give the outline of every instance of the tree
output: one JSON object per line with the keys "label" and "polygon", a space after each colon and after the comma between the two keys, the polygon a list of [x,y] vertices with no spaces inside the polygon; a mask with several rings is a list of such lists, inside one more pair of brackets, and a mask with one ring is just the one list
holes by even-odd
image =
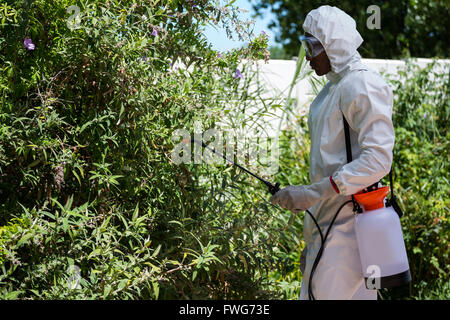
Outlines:
{"label": "tree", "polygon": [[277,45],[269,47],[270,57],[272,59],[282,59],[287,60],[291,59],[292,55],[288,54],[285,49],[281,46],[275,46]]}
{"label": "tree", "polygon": [[[421,0],[386,1],[375,0],[349,1],[339,1],[331,0],[326,2],[305,0],[255,0],[253,6],[256,16],[263,16],[263,10],[270,8],[279,21],[272,21],[268,28],[276,29],[280,32],[276,37],[276,41],[282,43],[285,50],[292,55],[296,55],[299,44],[298,37],[304,33],[302,26],[304,20],[309,11],[325,4],[338,7],[354,18],[357,24],[357,28],[364,40],[359,50],[362,56],[368,58],[386,58],[390,59],[410,56],[415,57],[448,57],[449,47],[448,43],[450,26],[449,13],[450,1],[433,0],[429,1]],[[368,28],[367,21],[375,14],[367,8],[372,5],[380,7],[380,29]]]}

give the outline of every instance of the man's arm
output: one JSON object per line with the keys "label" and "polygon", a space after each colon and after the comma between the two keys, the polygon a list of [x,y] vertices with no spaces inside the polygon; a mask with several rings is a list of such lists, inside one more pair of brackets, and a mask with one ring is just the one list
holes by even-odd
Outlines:
{"label": "man's arm", "polygon": [[340,194],[349,195],[356,193],[379,180],[389,173],[392,162],[392,150],[394,145],[395,137],[392,119],[393,93],[388,85],[377,75],[372,72],[365,72],[361,71],[356,75],[343,83],[340,102],[341,109],[351,129],[356,132],[361,152],[359,156],[333,174],[332,179]]}

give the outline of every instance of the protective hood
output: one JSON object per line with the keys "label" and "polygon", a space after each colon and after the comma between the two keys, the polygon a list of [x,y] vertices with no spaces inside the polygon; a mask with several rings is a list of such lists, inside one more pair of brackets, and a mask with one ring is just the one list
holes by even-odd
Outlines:
{"label": "protective hood", "polygon": [[350,69],[360,63],[361,57],[356,49],[362,44],[363,40],[356,28],[356,24],[355,20],[339,8],[333,6],[325,5],[309,12],[303,24],[303,29],[318,39],[323,45],[331,64],[331,71],[326,77],[331,78],[335,77],[343,71]]}

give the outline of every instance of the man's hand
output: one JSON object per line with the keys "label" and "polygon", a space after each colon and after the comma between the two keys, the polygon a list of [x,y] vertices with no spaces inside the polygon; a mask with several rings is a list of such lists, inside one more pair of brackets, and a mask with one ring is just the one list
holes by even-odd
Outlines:
{"label": "man's hand", "polygon": [[271,197],[270,202],[275,205],[278,204],[282,207],[295,213],[306,210],[314,205],[321,200],[336,194],[336,192],[331,183],[328,177],[318,182],[311,185],[291,186],[284,188]]}

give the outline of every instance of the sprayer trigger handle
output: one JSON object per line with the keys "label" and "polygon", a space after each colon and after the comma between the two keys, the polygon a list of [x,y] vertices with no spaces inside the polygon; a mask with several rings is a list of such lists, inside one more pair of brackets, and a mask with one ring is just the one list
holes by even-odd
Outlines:
{"label": "sprayer trigger handle", "polygon": [[278,183],[275,183],[275,185],[270,185],[269,188],[269,192],[273,195],[279,191],[280,189],[280,183],[276,182]]}

